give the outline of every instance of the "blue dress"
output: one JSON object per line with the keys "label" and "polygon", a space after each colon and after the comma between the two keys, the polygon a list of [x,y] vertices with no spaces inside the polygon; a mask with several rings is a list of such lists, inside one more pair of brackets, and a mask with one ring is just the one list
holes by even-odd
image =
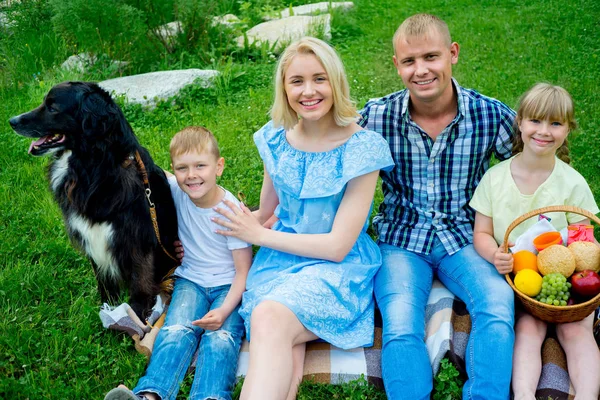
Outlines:
{"label": "blue dress", "polygon": [[[319,259],[298,256],[263,247],[256,254],[247,279],[247,290],[243,296],[242,306],[239,312],[245,321],[247,335],[250,339],[250,316],[255,306],[266,300],[272,300],[287,306],[307,329],[325,341],[344,349],[372,345],[374,329],[373,279],[382,262],[380,250],[366,232],[369,222],[367,217],[363,228],[355,244],[343,261],[338,263]],[[394,165],[387,142],[377,132],[365,130],[358,131],[344,144],[328,152],[306,152],[295,149],[287,141],[284,128],[276,128],[271,121],[254,134],[254,140],[280,200],[275,212],[279,220],[272,228],[279,231],[306,234],[327,233],[331,231],[336,213],[344,194],[347,182],[354,178],[379,169],[391,169]]]}

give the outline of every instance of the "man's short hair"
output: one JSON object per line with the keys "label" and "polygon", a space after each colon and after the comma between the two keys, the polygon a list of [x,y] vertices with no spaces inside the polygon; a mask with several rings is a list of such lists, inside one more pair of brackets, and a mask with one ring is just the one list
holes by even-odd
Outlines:
{"label": "man's short hair", "polygon": [[423,37],[431,34],[434,28],[441,36],[449,48],[452,42],[448,26],[443,20],[436,16],[429,14],[416,14],[403,21],[396,31],[393,37],[393,41],[394,53],[398,40],[410,37]]}
{"label": "man's short hair", "polygon": [[217,141],[214,135],[207,128],[200,126],[189,126],[176,133],[170,143],[170,154],[171,158],[193,151],[200,153],[207,152],[211,152],[217,159],[220,158],[220,153]]}

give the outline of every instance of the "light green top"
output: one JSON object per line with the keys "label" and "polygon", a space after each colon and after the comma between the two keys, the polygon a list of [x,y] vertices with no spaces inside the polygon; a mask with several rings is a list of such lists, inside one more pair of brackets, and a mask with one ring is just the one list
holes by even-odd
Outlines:
{"label": "light green top", "polygon": [[[515,156],[498,164],[486,172],[478,186],[470,203],[472,208],[484,215],[493,218],[494,238],[498,244],[502,244],[507,227],[518,217],[534,209],[556,205],[568,205],[575,206],[596,214],[600,211],[595,201],[592,193],[585,179],[572,167],[557,158],[554,169],[549,177],[538,188],[534,194],[528,195],[522,194],[515,183],[510,170],[510,164]],[[581,221],[587,217],[572,213],[546,213],[545,216],[551,219],[552,225],[559,231],[570,224]],[[537,222],[538,218],[533,217],[518,225],[510,234],[509,241],[513,242],[530,227]]]}

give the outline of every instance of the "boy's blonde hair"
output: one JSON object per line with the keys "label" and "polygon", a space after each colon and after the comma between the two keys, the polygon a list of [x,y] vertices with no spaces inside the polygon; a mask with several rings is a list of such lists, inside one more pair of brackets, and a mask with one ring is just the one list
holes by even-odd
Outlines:
{"label": "boy's blonde hair", "polygon": [[271,118],[276,126],[282,126],[287,130],[292,128],[298,121],[298,115],[291,107],[288,102],[284,83],[286,71],[294,57],[299,54],[313,54],[324,68],[332,89],[333,105],[332,109],[335,122],[339,126],[346,126],[357,120],[358,115],[355,104],[351,99],[349,87],[341,59],[333,48],[323,41],[312,37],[304,37],[288,46],[280,57],[275,74],[275,96],[273,105],[271,109]]}
{"label": "boy's blonde hair", "polygon": [[394,54],[396,51],[396,43],[401,39],[412,37],[426,37],[432,34],[434,29],[437,33],[439,33],[447,46],[450,47],[452,43],[450,32],[446,22],[436,16],[429,14],[416,14],[403,21],[396,31],[393,37]]}
{"label": "boy's blonde hair", "polygon": [[[512,154],[517,154],[522,151],[524,145],[519,127],[522,120],[527,119],[532,119],[556,121],[568,125],[569,133],[577,128],[577,124],[574,118],[574,106],[572,98],[568,92],[562,87],[545,83],[537,83],[524,94],[519,101],[517,112],[513,128],[514,132]],[[556,154],[558,158],[567,163],[570,163],[568,143],[566,138],[564,142],[557,150]]]}
{"label": "boy's blonde hair", "polygon": [[191,126],[183,129],[174,135],[170,143],[170,154],[171,158],[193,151],[195,151],[199,153],[208,152],[212,153],[216,159],[220,158],[220,153],[217,141],[214,135],[207,129],[201,126]]}

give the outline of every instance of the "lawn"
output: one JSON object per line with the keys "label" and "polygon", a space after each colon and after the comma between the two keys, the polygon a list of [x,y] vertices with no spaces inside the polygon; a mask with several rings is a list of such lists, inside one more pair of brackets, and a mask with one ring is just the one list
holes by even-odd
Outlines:
{"label": "lawn", "polygon": [[[50,195],[45,178],[46,158],[32,158],[27,153],[29,141],[14,134],[6,120],[38,105],[51,86],[64,80],[100,80],[114,77],[111,71],[98,69],[88,74],[62,72],[55,67],[84,43],[76,36],[65,39],[49,28],[46,1],[22,1],[33,8],[40,7],[39,17],[21,31],[0,30],[0,139],[3,144],[0,161],[0,315],[0,399],[97,399],[120,381],[132,386],[144,370],[145,359],[135,351],[130,337],[103,329],[98,316],[100,301],[90,263],[69,244],[59,212]],[[558,1],[474,0],[439,1],[355,0],[355,8],[348,13],[334,13],[331,40],[345,63],[353,96],[360,106],[368,99],[403,88],[392,64],[391,38],[400,21],[416,12],[431,12],[447,20],[454,40],[462,46],[454,74],[460,84],[514,106],[519,96],[536,82],[545,81],[564,86],[574,97],[579,128],[570,138],[572,165],[586,177],[597,199],[600,195],[600,151],[599,147],[600,105],[596,95],[600,76],[600,2],[593,0]],[[209,47],[203,52],[188,48],[154,59],[149,56],[131,67],[134,73],[160,69],[217,68],[224,74],[213,89],[188,88],[174,103],[163,103],[151,111],[128,105],[124,111],[139,138],[162,168],[169,168],[168,145],[173,133],[191,124],[205,125],[217,135],[227,166],[219,183],[234,192],[244,191],[250,204],[258,204],[263,167],[251,139],[253,132],[267,122],[272,93],[273,59],[266,48],[234,54],[218,53]],[[302,399],[347,399],[386,398],[382,393],[358,383],[340,388],[305,384],[298,397]],[[245,14],[248,21],[255,21],[252,2],[221,1],[212,11],[224,14],[229,7]],[[290,2],[261,0],[262,9]],[[189,390],[189,377],[181,394]]]}

